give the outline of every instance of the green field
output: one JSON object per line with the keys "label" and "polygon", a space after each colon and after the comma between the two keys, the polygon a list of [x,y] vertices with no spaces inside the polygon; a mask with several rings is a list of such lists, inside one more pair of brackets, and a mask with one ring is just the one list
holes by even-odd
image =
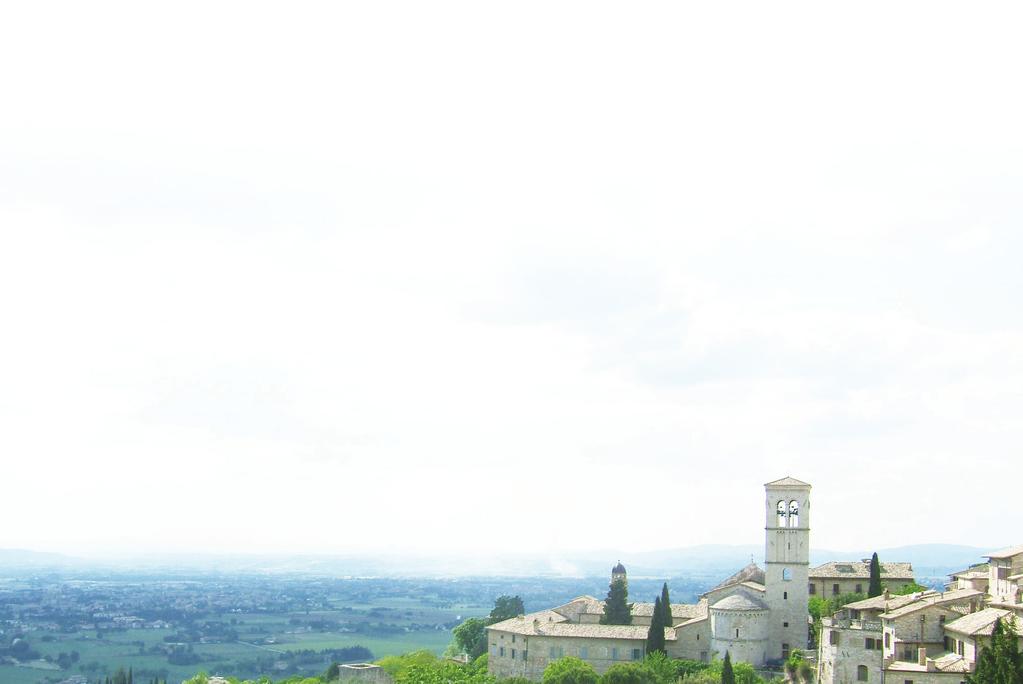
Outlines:
{"label": "green field", "polygon": [[[234,674],[232,664],[260,657],[269,657],[288,651],[321,650],[360,646],[369,648],[375,658],[421,649],[442,653],[452,638],[447,630],[425,629],[383,636],[340,632],[298,631],[292,621],[317,619],[338,620],[351,615],[342,611],[312,611],[290,614],[235,613],[229,618],[240,636],[237,642],[192,644],[193,652],[202,658],[202,662],[189,665],[170,665],[165,654],[151,652],[152,648],[164,646],[164,638],[176,634],[174,629],[133,629],[105,633],[98,639],[96,632],[50,633],[44,642],[38,636],[32,639],[33,646],[41,655],[56,658],[59,653],[77,651],[80,657],[77,665],[66,671],[34,669],[0,665],[0,681],[4,684],[45,684],[63,679],[73,674],[100,677],[105,675],[104,669],[88,670],[89,663],[100,663],[108,672],[120,667],[130,667],[145,678],[165,671],[169,682],[178,682],[200,671],[216,674]],[[399,611],[415,608],[415,620],[441,620],[450,616],[451,610],[425,610],[413,601],[397,600],[358,606],[362,610],[392,609],[394,613],[386,613],[388,620],[399,624],[404,621]]]}

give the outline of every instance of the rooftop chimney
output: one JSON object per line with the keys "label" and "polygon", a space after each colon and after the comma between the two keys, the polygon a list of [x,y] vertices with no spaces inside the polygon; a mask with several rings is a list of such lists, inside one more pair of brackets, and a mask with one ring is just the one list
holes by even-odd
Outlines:
{"label": "rooftop chimney", "polygon": [[927,652],[926,648],[922,647],[918,649],[918,665],[926,667],[927,663]]}

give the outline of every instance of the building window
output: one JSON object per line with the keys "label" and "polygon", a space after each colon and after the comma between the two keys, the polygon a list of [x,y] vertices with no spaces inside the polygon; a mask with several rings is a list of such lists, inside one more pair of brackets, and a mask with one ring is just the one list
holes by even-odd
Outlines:
{"label": "building window", "polygon": [[829,632],[830,639],[829,640],[830,645],[839,645],[839,634],[833,630]]}
{"label": "building window", "polygon": [[490,646],[490,655],[492,656],[496,656],[497,654],[497,649],[496,645],[492,644]]}
{"label": "building window", "polygon": [[528,651],[524,649],[522,652],[522,659],[523,661],[527,660]]}
{"label": "building window", "polygon": [[701,651],[700,656],[700,661],[705,663],[708,662],[708,652],[706,651]]}
{"label": "building window", "polygon": [[787,621],[782,623],[784,628],[788,628],[789,624]]}
{"label": "building window", "polygon": [[862,586],[863,585],[859,583],[855,585],[855,593],[859,594],[863,593]]}
{"label": "building window", "polygon": [[816,585],[813,583],[809,583],[808,587],[808,591],[809,595],[815,595],[816,593]]}
{"label": "building window", "polygon": [[793,499],[789,505],[789,527],[799,527],[799,503]]}
{"label": "building window", "polygon": [[913,684],[913,680],[904,680],[904,684]]}
{"label": "building window", "polygon": [[637,648],[633,648],[635,649],[632,649],[632,659],[635,660],[640,660],[642,656],[641,655],[641,649]]}
{"label": "building window", "polygon": [[553,659],[557,658],[557,652],[556,647],[551,646],[549,650],[549,656],[552,660]]}
{"label": "building window", "polygon": [[791,581],[792,577],[792,573],[790,568],[784,568],[782,572],[782,577],[783,581]]}
{"label": "building window", "polygon": [[890,633],[885,633],[884,636],[884,648],[889,648],[890,646]]}
{"label": "building window", "polygon": [[874,650],[874,644],[875,640],[872,638],[866,638],[865,641],[865,649],[870,650]]}
{"label": "building window", "polygon": [[964,642],[960,640],[958,642],[958,655],[963,656],[964,654]]}
{"label": "building window", "polygon": [[859,665],[857,668],[857,681],[866,682],[868,681],[868,670],[867,666],[863,665]]}
{"label": "building window", "polygon": [[739,639],[739,630],[740,629],[736,628],[735,633],[735,638]]}
{"label": "building window", "polygon": [[782,659],[788,659],[790,652],[790,647],[788,643],[782,643]]}
{"label": "building window", "polygon": [[513,659],[513,661],[516,657],[516,649],[512,648],[511,651],[511,659]]}
{"label": "building window", "polygon": [[611,659],[613,660],[617,660],[618,658],[618,651],[617,647],[612,647],[611,652]]}
{"label": "building window", "polygon": [[949,637],[947,635],[943,637],[943,650],[947,652],[951,650]]}
{"label": "building window", "polygon": [[500,651],[499,654],[501,657],[504,657],[505,653],[505,649],[502,645],[499,650]]}
{"label": "building window", "polygon": [[516,641],[516,636],[514,633],[512,636],[512,643],[515,643]]}
{"label": "building window", "polygon": [[584,647],[586,646],[580,648],[579,656],[583,659],[587,659],[588,657],[588,647]]}
{"label": "building window", "polygon": [[778,501],[777,508],[777,527],[787,527],[787,507],[785,501]]}
{"label": "building window", "polygon": [[699,641],[700,635],[698,632],[696,635],[696,641]]}
{"label": "building window", "polygon": [[837,584],[833,584],[832,590],[832,594],[837,597],[840,593],[840,585],[836,583]]}
{"label": "building window", "polygon": [[783,599],[786,600],[787,600],[787,591],[785,592],[783,592]]}

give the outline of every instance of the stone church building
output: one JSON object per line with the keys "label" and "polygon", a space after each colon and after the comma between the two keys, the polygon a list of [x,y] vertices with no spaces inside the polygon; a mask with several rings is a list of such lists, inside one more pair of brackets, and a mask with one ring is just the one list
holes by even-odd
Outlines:
{"label": "stone church building", "polygon": [[[808,617],[810,484],[788,477],[765,484],[765,560],[763,569],[752,562],[701,596],[697,604],[672,604],[672,626],[665,628],[666,649],[670,657],[706,661],[730,652],[732,659],[760,666],[785,660],[792,649],[806,649],[808,638]],[[584,595],[561,606],[512,618],[488,627],[489,672],[499,677],[520,676],[539,681],[548,663],[564,656],[574,656],[591,663],[600,674],[617,662],[640,660],[645,656],[645,644],[653,610],[653,603],[632,604],[633,625],[599,625],[604,601]],[[619,563],[612,575],[625,577],[625,568]]]}

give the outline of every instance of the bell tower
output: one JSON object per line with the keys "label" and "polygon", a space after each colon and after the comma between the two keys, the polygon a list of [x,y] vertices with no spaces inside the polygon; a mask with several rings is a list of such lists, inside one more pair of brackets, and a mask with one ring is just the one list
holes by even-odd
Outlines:
{"label": "bell tower", "polygon": [[806,650],[808,642],[808,574],[809,570],[810,494],[811,486],[790,476],[765,484],[766,496],[765,598],[769,611],[767,660],[785,659],[793,649]]}

